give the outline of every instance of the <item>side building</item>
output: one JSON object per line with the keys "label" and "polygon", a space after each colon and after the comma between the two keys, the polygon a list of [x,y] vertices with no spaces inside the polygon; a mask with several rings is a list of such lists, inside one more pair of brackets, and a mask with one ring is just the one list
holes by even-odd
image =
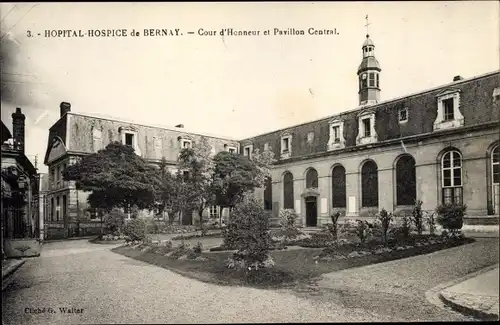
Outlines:
{"label": "side building", "polygon": [[380,102],[382,82],[380,65],[375,57],[374,44],[368,35],[362,47],[362,61],[357,72],[359,79],[359,106],[355,109],[325,118],[242,140],[240,144],[244,155],[249,155],[253,150],[271,148],[278,158],[264,192],[265,206],[276,218],[280,209],[295,209],[303,225],[313,227],[328,223],[331,212],[340,211],[344,216],[360,218],[367,217],[383,208],[391,212],[405,211],[410,212],[415,200],[423,200],[423,210],[432,211],[440,204],[453,202],[467,204],[467,224],[498,224],[500,169],[499,165],[500,73],[496,71],[468,79],[457,76],[448,84],[407,96]]}
{"label": "side building", "polygon": [[[74,163],[83,156],[105,148],[110,142],[117,141],[133,147],[136,153],[153,164],[158,164],[164,156],[167,161],[168,167],[171,172],[176,172],[177,158],[181,149],[193,146],[204,137],[211,143],[213,156],[219,151],[239,152],[239,142],[234,140],[185,132],[181,129],[172,129],[142,125],[119,120],[71,112],[71,103],[63,102],[60,106],[60,119],[50,128],[47,148],[44,162],[49,168],[47,198],[48,213],[45,219],[46,238],[81,236],[97,234],[101,232],[101,219],[98,213],[89,209],[87,202],[88,192],[76,190],[74,182],[63,181],[62,173],[66,167]],[[205,212],[205,216],[216,219],[227,214],[218,207],[209,207]],[[193,215],[185,214],[177,221],[183,224],[190,225],[197,221]]]}
{"label": "side building", "polygon": [[1,210],[2,257],[13,257],[36,256],[40,254],[41,245],[40,240],[40,216],[38,208],[39,178],[36,167],[30,161],[25,154],[25,116],[19,107],[12,115],[13,124],[11,133],[2,121],[1,126]]}

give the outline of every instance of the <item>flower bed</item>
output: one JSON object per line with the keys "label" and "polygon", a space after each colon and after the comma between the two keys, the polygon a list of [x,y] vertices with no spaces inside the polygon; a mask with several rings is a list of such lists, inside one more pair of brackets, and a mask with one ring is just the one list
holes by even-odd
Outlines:
{"label": "flower bed", "polygon": [[95,244],[118,244],[125,243],[127,239],[127,236],[121,235],[113,235],[109,234],[107,235],[100,235],[96,238],[92,240],[88,241]]}
{"label": "flower bed", "polygon": [[216,233],[211,233],[203,235],[199,234],[195,234],[184,236],[182,235],[173,237],[172,240],[186,240],[198,238],[216,237],[220,237],[222,236],[220,232],[214,232]]}
{"label": "flower bed", "polygon": [[[401,252],[405,251],[412,254],[403,254],[409,256],[423,254],[472,242],[475,240],[463,237],[451,237],[431,235],[416,235],[406,238],[390,239],[387,246],[380,245],[378,241],[372,241],[362,244],[345,241],[338,241],[325,248],[315,259],[321,261],[329,261],[337,259],[345,259],[356,258],[371,255],[390,255],[394,252]],[[396,253],[395,258],[402,258]]]}

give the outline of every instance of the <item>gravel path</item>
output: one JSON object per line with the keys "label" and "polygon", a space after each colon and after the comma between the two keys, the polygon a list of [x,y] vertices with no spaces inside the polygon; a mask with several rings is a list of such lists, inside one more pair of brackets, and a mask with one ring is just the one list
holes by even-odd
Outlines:
{"label": "gravel path", "polygon": [[335,301],[344,307],[363,306],[364,310],[369,310],[381,315],[390,315],[395,321],[438,321],[469,320],[471,319],[438,307],[426,300],[425,292],[440,284],[455,279],[497,263],[499,258],[499,243],[498,238],[478,238],[475,243],[414,257],[326,274],[315,284],[302,287],[297,294],[301,296],[311,298],[317,301]]}
{"label": "gravel path", "polygon": [[[390,320],[390,317],[355,308],[345,308],[328,301],[317,302],[298,297],[288,292],[281,292],[239,287],[223,287],[204,283],[178,275],[165,269],[130,259],[108,251],[113,246],[91,244],[85,241],[74,241],[47,244],[40,258],[29,259],[21,269],[13,275],[14,281],[2,293],[2,323],[7,325],[29,324],[164,323],[285,322],[348,322],[379,321]],[[59,307],[75,308],[83,311],[80,313],[60,313]],[[43,313],[34,313],[38,310]]]}

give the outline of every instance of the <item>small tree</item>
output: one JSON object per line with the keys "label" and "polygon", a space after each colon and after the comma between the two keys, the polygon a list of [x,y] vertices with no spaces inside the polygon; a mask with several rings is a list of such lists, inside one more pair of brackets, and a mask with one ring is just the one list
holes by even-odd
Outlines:
{"label": "small tree", "polygon": [[332,223],[327,225],[330,232],[334,240],[337,240],[338,236],[338,219],[339,219],[341,215],[338,211],[336,212],[330,216]]}
{"label": "small tree", "polygon": [[[271,243],[271,238],[269,232],[269,223],[268,218],[264,211],[262,202],[252,194],[246,194],[239,203],[235,206],[232,217],[229,222],[227,230],[225,234],[225,243],[228,243],[238,250],[232,257],[228,263],[229,268],[237,265],[248,267],[265,267],[266,261],[270,260],[269,251]],[[238,261],[238,263],[233,262]]]}
{"label": "small tree", "polygon": [[412,213],[412,220],[414,224],[418,234],[421,235],[423,230],[423,216],[422,207],[423,201],[419,200],[415,202]]}
{"label": "small tree", "polygon": [[155,201],[154,188],[157,181],[157,174],[154,167],[150,166],[144,159],[134,153],[134,149],[118,142],[112,142],[104,149],[92,154],[85,156],[75,164],[67,167],[63,172],[63,178],[67,181],[75,181],[76,188],[87,192],[91,192],[88,197],[88,202],[92,208],[98,208],[109,212],[116,207],[128,210],[131,206],[136,205],[141,209],[151,209]]}
{"label": "small tree", "polygon": [[393,218],[393,214],[392,213],[388,213],[385,209],[382,209],[378,217],[381,223],[382,228],[382,232],[384,245],[387,245],[388,241],[388,232],[391,222]]}

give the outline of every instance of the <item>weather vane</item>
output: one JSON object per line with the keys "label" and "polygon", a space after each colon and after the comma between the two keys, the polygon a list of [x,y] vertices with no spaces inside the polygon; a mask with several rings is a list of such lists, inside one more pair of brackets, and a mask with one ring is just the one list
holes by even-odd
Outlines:
{"label": "weather vane", "polygon": [[366,22],[366,25],[365,26],[367,31],[366,36],[369,37],[369,25],[372,23],[369,23],[368,18],[368,13],[365,18]]}

